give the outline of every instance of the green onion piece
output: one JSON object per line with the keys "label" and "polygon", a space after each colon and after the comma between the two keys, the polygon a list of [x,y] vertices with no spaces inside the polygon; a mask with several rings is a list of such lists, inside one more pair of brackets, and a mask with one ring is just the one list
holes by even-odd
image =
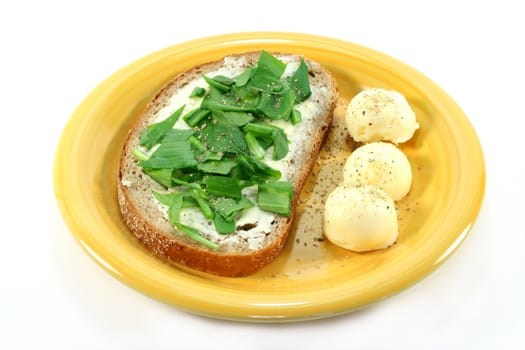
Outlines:
{"label": "green onion piece", "polygon": [[[197,202],[192,196],[192,189],[180,189],[177,193],[182,195],[183,199],[182,208],[187,208],[198,207],[198,203]],[[198,191],[200,190],[195,190]]]}
{"label": "green onion piece", "polygon": [[169,206],[168,211],[168,219],[171,224],[176,226],[179,230],[187,235],[192,239],[212,249],[217,250],[219,247],[219,245],[215,243],[210,241],[202,236],[197,230],[191,227],[184,225],[180,223],[180,212],[183,207],[185,207],[184,203],[187,202],[185,198],[185,192],[180,192],[165,194],[163,194],[153,191],[153,194],[157,200],[163,204]]}
{"label": "green onion piece", "polygon": [[258,195],[258,205],[263,210],[280,214],[288,217],[291,213],[291,200],[293,197],[293,185],[288,182],[279,182],[275,183],[259,184]]}
{"label": "green onion piece", "polygon": [[188,129],[171,129],[164,134],[158,143],[162,143],[176,141],[181,141],[186,140],[192,136],[194,132],[195,131]]}
{"label": "green onion piece", "polygon": [[185,140],[183,141],[177,141],[163,142],[156,151],[152,154],[150,158],[138,164],[144,168],[159,169],[178,169],[190,167],[197,165],[197,161],[191,149],[191,144]]}
{"label": "green onion piece", "polygon": [[218,214],[213,218],[214,225],[217,232],[221,234],[230,234],[235,232],[236,226],[235,222],[232,220],[226,220],[222,215]]}
{"label": "green onion piece", "polygon": [[251,179],[255,173],[257,169],[253,166],[249,160],[252,158],[246,156],[238,155],[236,158],[237,164],[237,168],[238,172],[236,177],[243,179]]}
{"label": "green onion piece", "polygon": [[296,125],[302,121],[302,115],[300,111],[296,109],[293,109],[292,113],[290,115],[290,120],[292,124],[292,125]]}
{"label": "green onion piece", "polygon": [[215,81],[220,83],[224,85],[230,86],[234,84],[235,82],[235,80],[225,76],[221,75],[218,75],[211,78]]}
{"label": "green onion piece", "polygon": [[[239,182],[241,189],[245,189],[243,188],[248,187],[255,185],[256,183],[255,181],[251,180],[240,180]],[[244,200],[244,197],[243,198]]]}
{"label": "green onion piece", "polygon": [[251,154],[258,159],[262,159],[265,155],[265,150],[259,143],[256,137],[251,133],[249,132],[245,134],[245,140],[249,150],[250,150]]}
{"label": "green onion piece", "polygon": [[212,113],[215,118],[221,122],[237,126],[243,126],[251,122],[254,118],[252,114],[244,112],[229,112],[214,110]]}
{"label": "green onion piece", "polygon": [[161,193],[154,190],[152,192],[155,198],[162,204],[167,205],[165,206],[170,206],[174,199],[174,196],[178,194],[176,193]]}
{"label": "green onion piece", "polygon": [[193,189],[191,192],[191,196],[195,199],[205,218],[210,219],[214,218],[213,217],[213,212],[206,199],[202,196],[202,192],[196,191],[198,190]]}
{"label": "green onion piece", "polygon": [[185,186],[189,188],[197,190],[202,195],[200,196],[205,196],[205,193],[200,186],[196,183],[192,183],[178,179],[174,177],[172,177],[172,182],[178,185]]}
{"label": "green onion piece", "polygon": [[175,224],[179,222],[180,220],[180,212],[182,208],[183,200],[183,195],[179,193],[176,193],[173,197],[173,198],[168,210],[168,220],[171,224]]}
{"label": "green onion piece", "polygon": [[205,81],[212,87],[213,87],[223,92],[226,92],[230,90],[230,86],[223,83],[213,78],[210,78],[206,76],[203,76]]}
{"label": "green onion piece", "polygon": [[197,108],[196,108],[184,116],[183,119],[186,123],[188,125],[191,127],[195,126],[201,121],[208,116],[211,112],[211,111],[205,109]]}
{"label": "green onion piece", "polygon": [[206,108],[212,110],[226,111],[233,112],[253,112],[254,110],[254,106],[250,105],[241,105],[227,104],[219,101],[209,100],[205,100],[205,103],[202,104],[201,107]]}
{"label": "green onion piece", "polygon": [[271,138],[272,136],[273,131],[278,128],[268,124],[258,123],[248,123],[244,128],[244,130],[253,134],[254,136],[267,138]]}
{"label": "green onion piece", "polygon": [[281,93],[283,88],[280,78],[285,71],[286,65],[275,57],[263,50],[260,55],[258,62],[249,84],[265,92],[272,93]]}
{"label": "green onion piece", "polygon": [[248,82],[251,77],[254,70],[254,68],[252,67],[250,67],[247,69],[242,73],[238,76],[234,78],[235,82],[235,86],[240,87],[244,87]]}
{"label": "green onion piece", "polygon": [[261,160],[256,159],[252,157],[246,157],[246,159],[251,166],[254,170],[254,172],[251,176],[252,179],[260,181],[275,181],[280,179],[281,175],[280,171],[269,166]]}
{"label": "green onion piece", "polygon": [[234,217],[241,211],[252,207],[255,205],[250,200],[245,197],[243,197],[238,201],[232,198],[220,197],[210,203],[212,205],[216,213],[222,215],[225,219],[229,221],[234,219]]}
{"label": "green onion piece", "polygon": [[309,72],[308,67],[303,59],[295,73],[291,77],[289,83],[291,88],[295,93],[297,97],[297,103],[303,102],[305,100],[311,95],[311,91],[309,81],[309,76],[308,78]]}
{"label": "green onion piece", "polygon": [[191,98],[198,97],[203,97],[206,91],[204,88],[200,87],[195,87],[191,93],[189,97]]}
{"label": "green onion piece", "polygon": [[273,161],[274,160],[280,160],[284,158],[285,158],[288,153],[289,148],[288,145],[288,140],[286,135],[284,131],[281,129],[276,128],[273,132],[272,135],[273,142],[274,148],[272,156]]}
{"label": "green onion piece", "polygon": [[273,144],[273,142],[272,138],[259,137],[257,139],[261,147],[266,150]]}
{"label": "green onion piece", "polygon": [[154,180],[163,186],[168,188],[172,187],[172,169],[144,169],[144,172]]}
{"label": "green onion piece", "polygon": [[214,161],[210,161],[198,164],[197,167],[200,170],[206,173],[211,173],[215,174],[226,175],[230,173],[233,167],[234,167],[238,164],[234,161],[229,159],[223,159],[225,160]]}
{"label": "green onion piece", "polygon": [[177,224],[180,220],[180,211],[182,207],[183,201],[183,194],[179,192],[173,193],[164,194],[154,191],[153,192],[154,197],[161,203],[168,206],[168,219],[171,224]]}
{"label": "green onion piece", "polygon": [[[193,168],[183,169],[174,169],[172,175],[172,181],[177,180],[179,180],[188,183],[193,183],[197,184],[201,181],[203,176],[202,173],[198,172],[195,167],[191,167]],[[174,183],[174,187],[176,185],[175,181]]]}
{"label": "green onion piece", "polygon": [[238,179],[230,177],[218,176],[208,176],[205,180],[206,188],[207,192],[213,195],[229,197],[233,198],[238,199],[242,198],[241,189]]}
{"label": "green onion piece", "polygon": [[154,191],[153,192],[154,197],[161,203],[168,206],[168,210],[167,212],[168,216],[168,220],[172,225],[176,225],[180,223],[180,212],[183,207],[184,199],[184,193],[180,192],[164,194]]}
{"label": "green onion piece", "polygon": [[183,199],[183,203],[182,208],[193,208],[198,207],[198,204],[196,200],[195,200],[191,197],[186,197],[186,195]]}
{"label": "green onion piece", "polygon": [[203,151],[207,148],[202,144],[203,143],[194,136],[192,136],[188,138],[188,140],[193,147],[198,150]]}
{"label": "green onion piece", "polygon": [[158,123],[152,124],[145,129],[141,134],[139,140],[139,144],[143,146],[148,150],[159,142],[159,140],[163,137],[165,133],[172,129],[175,124],[182,113],[185,106],[183,106],[173,113],[173,114],[163,121]]}
{"label": "green onion piece", "polygon": [[242,153],[248,153],[248,149],[243,134],[237,126],[221,123],[209,125],[205,128],[197,132],[196,133],[200,141],[208,145],[208,150],[212,152],[235,153],[233,154]]}
{"label": "green onion piece", "polygon": [[214,250],[218,250],[219,249],[219,245],[213,242],[212,242],[201,235],[199,231],[191,227],[178,223],[174,224],[179,230],[187,235],[194,240]]}
{"label": "green onion piece", "polygon": [[296,99],[295,94],[292,90],[288,90],[285,94],[281,96],[276,95],[267,93],[262,93],[257,109],[266,116],[271,119],[284,119],[288,118],[293,108]]}
{"label": "green onion piece", "polygon": [[212,161],[210,160],[218,161],[223,159],[224,153],[225,152],[220,151],[216,152],[212,152],[207,150],[204,155],[203,161]]}
{"label": "green onion piece", "polygon": [[294,188],[292,183],[288,181],[278,181],[274,182],[270,182],[262,185],[265,189],[266,190],[284,193],[288,193],[291,199],[292,198],[294,194]]}
{"label": "green onion piece", "polygon": [[285,70],[286,65],[278,59],[264,50],[262,50],[256,67],[254,75],[263,75],[279,79]]}
{"label": "green onion piece", "polygon": [[138,149],[134,149],[132,152],[133,156],[138,160],[140,161],[144,161],[148,159],[150,157],[145,153],[143,152]]}
{"label": "green onion piece", "polygon": [[280,82],[279,78],[273,77],[263,74],[254,74],[250,82],[250,86],[257,89],[258,93],[260,91],[267,93],[273,94],[282,95],[284,88],[283,84]]}

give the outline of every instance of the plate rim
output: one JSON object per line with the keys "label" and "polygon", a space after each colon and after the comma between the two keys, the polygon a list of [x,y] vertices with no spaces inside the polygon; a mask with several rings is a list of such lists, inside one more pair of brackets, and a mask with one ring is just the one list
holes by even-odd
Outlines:
{"label": "plate rim", "polygon": [[[71,233],[86,253],[108,272],[115,277],[139,291],[154,298],[177,306],[193,313],[211,317],[245,321],[262,322],[283,322],[323,318],[350,312],[402,291],[414,284],[432,272],[444,262],[460,245],[470,233],[479,214],[485,193],[485,179],[486,173],[483,153],[479,139],[467,117],[451,97],[430,79],[412,67],[388,55],[361,45],[338,39],[309,34],[286,32],[240,32],[211,36],[192,40],[170,46],[156,51],[138,59],[118,70],[103,81],[85,97],[72,114],[63,130],[57,148],[53,168],[53,176],[55,196],[63,218]],[[132,281],[132,277],[123,274],[99,255],[86,238],[80,236],[78,227],[63,198],[62,186],[60,170],[64,160],[63,150],[65,146],[67,133],[71,131],[75,121],[84,106],[94,102],[93,98],[96,93],[103,89],[113,80],[119,79],[132,69],[138,70],[144,64],[169,52],[201,47],[212,43],[216,45],[226,44],[236,41],[240,42],[255,41],[260,44],[275,40],[282,40],[288,42],[313,42],[328,45],[333,49],[336,45],[341,51],[350,48],[362,54],[365,59],[373,57],[380,61],[392,63],[409,71],[416,73],[418,78],[424,79],[442,93],[445,98],[454,105],[461,114],[477,142],[477,151],[479,151],[482,173],[478,195],[479,199],[470,216],[471,220],[446,251],[438,260],[434,261],[431,268],[419,273],[407,283],[402,286],[389,291],[378,297],[366,300],[357,306],[323,312],[322,305],[279,305],[281,315],[273,314],[267,314],[268,306],[251,306],[250,312],[260,311],[260,315],[250,314],[241,306],[239,310],[228,312],[223,311],[215,312],[206,312],[195,300],[180,298],[176,300],[171,300],[161,293],[145,290]]]}

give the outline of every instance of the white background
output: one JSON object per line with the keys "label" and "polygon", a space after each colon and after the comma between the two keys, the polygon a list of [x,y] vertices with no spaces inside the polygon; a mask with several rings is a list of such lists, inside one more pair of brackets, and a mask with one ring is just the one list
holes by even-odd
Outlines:
{"label": "white background", "polygon": [[[240,2],[217,1],[61,2],[49,1],[3,1],[0,6],[0,85],[1,199],[0,306],[0,347],[6,349],[198,349],[213,348],[244,349],[316,349],[320,348],[389,349],[463,349],[522,348],[525,337],[525,212],[523,127],[525,95],[523,10],[509,1],[478,2],[336,1],[325,0],[305,2],[257,0]],[[63,222],[54,199],[52,184],[52,164],[59,136],[74,108],[99,82],[124,65],[151,52],[191,39],[223,33],[261,30],[301,32],[329,36],[361,44],[396,57],[426,74],[450,94],[468,115],[481,140],[486,159],[487,183],[485,199],[476,225],[467,240],[442,267],[408,290],[359,312],[325,320],[288,324],[261,325],[221,321],[195,316],[143,296],[108,275],[81,250]]]}

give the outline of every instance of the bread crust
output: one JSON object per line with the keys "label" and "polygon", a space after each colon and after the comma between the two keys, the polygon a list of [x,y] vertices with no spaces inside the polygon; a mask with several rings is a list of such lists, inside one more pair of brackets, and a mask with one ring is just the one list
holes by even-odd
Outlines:
{"label": "bread crust", "polygon": [[[272,261],[279,255],[285,244],[291,229],[297,203],[302,188],[316,160],[317,155],[326,137],[338,97],[337,85],[333,76],[316,62],[305,60],[311,71],[310,79],[325,87],[329,93],[324,115],[314,117],[319,119],[319,127],[314,130],[310,140],[305,140],[310,147],[305,158],[300,171],[293,182],[295,193],[292,203],[291,217],[278,216],[274,226],[277,232],[272,232],[268,242],[262,249],[238,252],[212,250],[192,240],[172,227],[167,229],[163,222],[158,223],[146,214],[143,204],[125,183],[124,179],[132,172],[137,173],[143,188],[151,190],[161,188],[158,184],[142,173],[142,169],[137,165],[137,161],[133,159],[132,152],[136,146],[141,133],[152,121],[151,118],[164,106],[167,97],[200,75],[216,70],[225,63],[221,60],[199,65],[178,75],[161,89],[155,96],[130,130],[120,158],[117,188],[119,205],[123,219],[132,234],[157,257],[173,265],[183,264],[194,269],[222,276],[236,277],[253,274]],[[260,52],[250,52],[229,57],[244,57],[248,64],[254,65],[257,61]],[[299,57],[291,54],[278,54],[291,57]]]}

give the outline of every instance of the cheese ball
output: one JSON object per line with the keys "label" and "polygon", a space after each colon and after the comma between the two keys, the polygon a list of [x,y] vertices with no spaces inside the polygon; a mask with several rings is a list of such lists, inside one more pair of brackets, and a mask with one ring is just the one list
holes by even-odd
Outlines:
{"label": "cheese ball", "polygon": [[383,142],[373,142],[362,146],[358,148],[350,155],[345,164],[343,171],[344,182],[351,186],[372,185],[378,187],[384,191],[395,201],[402,199],[410,191],[412,180],[412,173],[410,164],[404,153],[398,148],[392,144]]}
{"label": "cheese ball", "polygon": [[409,140],[413,135],[415,130],[419,128],[415,114],[403,95],[396,91],[377,88],[360,91],[350,102],[346,110],[345,118],[347,127],[350,134],[355,141],[366,143],[377,141],[390,141],[396,143],[401,143]]}
{"label": "cheese ball", "polygon": [[324,220],[324,232],[329,241],[343,248],[357,252],[361,252],[386,248],[393,244],[398,238],[398,225],[396,211],[393,201],[385,192],[376,187],[368,185],[359,187],[351,187],[344,184],[335,188],[333,192],[329,195],[325,203]]}

